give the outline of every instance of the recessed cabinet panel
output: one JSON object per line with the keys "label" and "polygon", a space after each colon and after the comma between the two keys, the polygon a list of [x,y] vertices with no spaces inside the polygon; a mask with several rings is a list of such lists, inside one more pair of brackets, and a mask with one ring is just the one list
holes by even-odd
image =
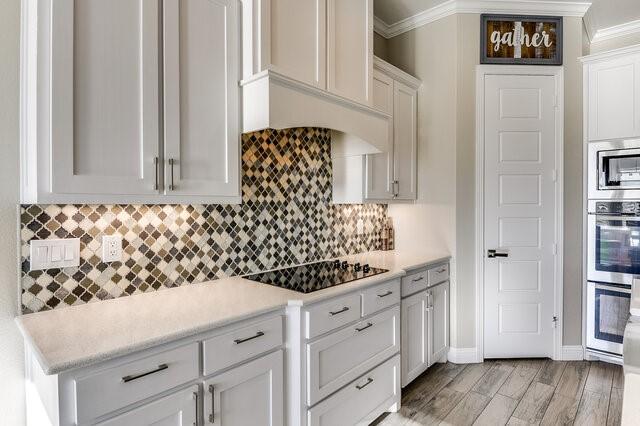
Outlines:
{"label": "recessed cabinet panel", "polygon": [[357,102],[370,105],[372,101],[373,45],[373,0],[355,0],[351,1],[335,0],[327,0],[327,88],[331,92]]}
{"label": "recessed cabinet panel", "polygon": [[237,6],[235,0],[191,0],[187,1],[167,0],[164,7],[165,21],[164,35],[165,113],[165,190],[168,195],[239,196],[238,69]]}
{"label": "recessed cabinet panel", "polygon": [[[379,200],[390,199],[393,195],[393,121],[391,118],[390,122],[388,144],[386,151],[378,154],[372,154],[366,155],[366,176],[365,197],[372,200],[379,199]],[[373,107],[389,114],[393,114],[394,95],[393,84],[393,79],[378,70],[374,70],[373,77]]]}
{"label": "recessed cabinet panel", "polygon": [[158,32],[159,12],[158,2],[147,0],[101,0],[83,1],[62,0],[51,2],[51,190],[56,193],[103,194],[156,194],[154,160],[158,156],[159,142]]}
{"label": "recessed cabinet panel", "polygon": [[402,300],[401,304],[402,338],[402,347],[401,351],[402,361],[402,386],[404,387],[429,367],[429,355],[430,351],[429,342],[429,317],[427,292],[425,291]]}
{"label": "recessed cabinet panel", "polygon": [[325,88],[326,72],[326,0],[271,0],[270,26],[271,30],[270,49],[270,63],[263,68],[271,68],[299,81],[321,88]]}
{"label": "recessed cabinet panel", "polygon": [[432,303],[432,339],[431,346],[430,363],[438,362],[447,356],[449,345],[449,283],[446,282],[433,287],[430,291]]}
{"label": "recessed cabinet panel", "polygon": [[635,55],[627,57],[589,65],[588,78],[588,84],[589,92],[588,96],[589,122],[588,126],[589,140],[601,140],[636,136],[640,135],[640,56]]}
{"label": "recessed cabinet panel", "polygon": [[394,81],[394,127],[394,146],[395,180],[397,181],[396,198],[400,200],[414,200],[417,196],[416,182],[417,176],[417,96],[417,91],[402,83]]}

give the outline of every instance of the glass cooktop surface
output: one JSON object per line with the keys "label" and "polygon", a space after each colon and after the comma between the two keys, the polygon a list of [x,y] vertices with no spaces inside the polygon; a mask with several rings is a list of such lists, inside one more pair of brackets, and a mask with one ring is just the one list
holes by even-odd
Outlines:
{"label": "glass cooktop surface", "polygon": [[303,293],[309,293],[380,274],[389,271],[385,269],[370,267],[369,265],[351,264],[344,261],[323,261],[315,263],[250,275],[245,277],[247,279]]}

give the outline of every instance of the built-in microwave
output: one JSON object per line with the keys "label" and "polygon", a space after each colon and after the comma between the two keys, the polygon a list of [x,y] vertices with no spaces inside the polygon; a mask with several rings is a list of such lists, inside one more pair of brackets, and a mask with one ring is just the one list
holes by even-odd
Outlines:
{"label": "built-in microwave", "polygon": [[590,143],[588,150],[589,154],[588,177],[588,199],[640,199],[640,139],[638,140],[626,140]]}

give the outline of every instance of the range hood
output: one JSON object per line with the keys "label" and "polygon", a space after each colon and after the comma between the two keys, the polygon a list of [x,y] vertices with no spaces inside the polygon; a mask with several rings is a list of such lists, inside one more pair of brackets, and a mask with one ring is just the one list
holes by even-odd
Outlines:
{"label": "range hood", "polygon": [[391,121],[391,117],[385,113],[318,88],[292,79],[272,70],[264,70],[241,82],[243,96],[243,132],[246,133],[270,128],[278,130],[282,129],[304,127],[317,127],[332,129],[332,156],[351,156],[383,152],[388,150]]}

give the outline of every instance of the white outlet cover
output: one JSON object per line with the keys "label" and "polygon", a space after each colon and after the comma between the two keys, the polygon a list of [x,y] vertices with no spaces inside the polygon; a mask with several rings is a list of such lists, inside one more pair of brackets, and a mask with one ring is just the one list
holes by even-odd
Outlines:
{"label": "white outlet cover", "polygon": [[106,235],[102,237],[102,262],[116,262],[122,260],[122,237],[118,235],[112,235],[106,236]]}

